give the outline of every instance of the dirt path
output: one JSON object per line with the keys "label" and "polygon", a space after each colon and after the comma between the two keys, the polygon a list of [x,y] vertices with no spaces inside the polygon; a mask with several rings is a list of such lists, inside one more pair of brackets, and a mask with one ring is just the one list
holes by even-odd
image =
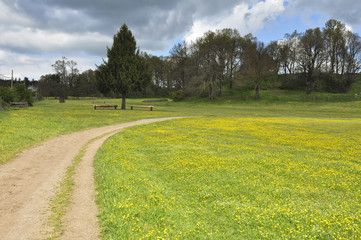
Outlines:
{"label": "dirt path", "polygon": [[87,130],[57,137],[24,151],[16,158],[0,166],[0,239],[14,240],[25,239],[41,239],[45,238],[47,213],[45,214],[48,207],[50,198],[54,196],[56,187],[64,175],[67,168],[83,146],[93,139],[102,136],[91,143],[87,148],[86,152],[77,168],[74,178],[75,184],[70,209],[65,218],[65,222],[67,227],[65,235],[63,239],[96,239],[99,232],[96,215],[97,213],[97,208],[94,202],[95,195],[94,188],[93,169],[92,164],[95,153],[107,138],[127,127],[171,119],[174,118],[159,118],[157,119],[151,119],[141,120],[133,122],[97,128]]}

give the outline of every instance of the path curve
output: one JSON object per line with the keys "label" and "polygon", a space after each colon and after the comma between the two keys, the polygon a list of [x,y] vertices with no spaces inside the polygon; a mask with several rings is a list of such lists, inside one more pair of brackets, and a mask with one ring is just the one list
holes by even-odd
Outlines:
{"label": "path curve", "polygon": [[92,162],[97,151],[106,139],[125,128],[141,124],[145,124],[168,120],[175,118],[157,118],[155,119],[147,119],[126,123],[90,129],[56,137],[50,140],[44,142],[24,151],[15,158],[0,166],[0,239],[16,240],[21,239],[41,239],[45,237],[44,233],[48,230],[43,227],[46,225],[47,214],[45,214],[49,204],[49,200],[54,196],[57,185],[63,177],[67,168],[72,162],[82,148],[86,144],[91,140],[100,137],[89,144],[80,164],[77,168],[74,178],[75,184],[70,209],[65,218],[67,227],[64,239],[96,239],[99,232],[97,225],[97,208],[94,201],[95,196],[94,189],[94,183]]}

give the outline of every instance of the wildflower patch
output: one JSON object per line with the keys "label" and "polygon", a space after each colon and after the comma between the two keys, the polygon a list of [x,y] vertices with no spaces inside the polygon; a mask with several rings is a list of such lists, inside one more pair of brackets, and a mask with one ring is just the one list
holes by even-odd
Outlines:
{"label": "wildflower patch", "polygon": [[109,139],[98,153],[95,161],[97,190],[97,200],[100,210],[100,221],[103,239],[257,239],[261,238],[276,239],[312,239],[316,238],[335,239],[361,239],[361,164],[361,121],[357,119],[329,120],[330,119],[233,117],[234,118],[203,118],[181,119],[135,127],[124,131]]}

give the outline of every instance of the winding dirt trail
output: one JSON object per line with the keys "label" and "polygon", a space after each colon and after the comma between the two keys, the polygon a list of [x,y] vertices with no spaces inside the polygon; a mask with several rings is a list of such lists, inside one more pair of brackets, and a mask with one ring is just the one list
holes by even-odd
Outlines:
{"label": "winding dirt trail", "polygon": [[74,178],[75,185],[69,210],[65,217],[66,232],[62,239],[97,239],[99,232],[97,221],[97,208],[94,201],[95,197],[93,173],[93,160],[97,151],[107,138],[127,127],[167,120],[175,118],[159,118],[155,119],[149,119],[86,130],[54,138],[22,152],[19,156],[0,166],[0,239],[12,240],[27,239],[46,239],[46,228],[47,210],[49,206],[49,200],[54,196],[57,185],[63,177],[67,168],[85,144],[94,139],[87,147],[84,155],[76,171]]}

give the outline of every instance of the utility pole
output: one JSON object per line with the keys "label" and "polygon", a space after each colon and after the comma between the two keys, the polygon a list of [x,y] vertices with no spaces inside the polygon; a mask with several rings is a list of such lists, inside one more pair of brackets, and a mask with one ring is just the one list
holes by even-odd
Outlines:
{"label": "utility pole", "polygon": [[13,71],[12,69],[11,78],[11,89],[13,89]]}

